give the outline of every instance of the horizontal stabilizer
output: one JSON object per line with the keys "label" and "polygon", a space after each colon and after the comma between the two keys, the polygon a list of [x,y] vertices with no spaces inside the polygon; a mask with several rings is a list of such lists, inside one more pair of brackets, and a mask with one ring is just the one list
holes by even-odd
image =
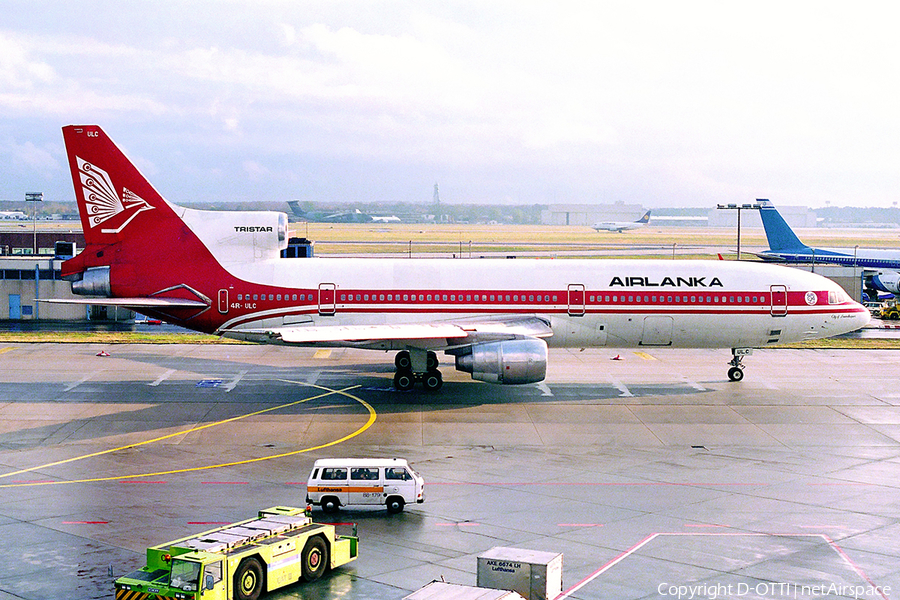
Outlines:
{"label": "horizontal stabilizer", "polygon": [[113,306],[135,308],[167,309],[176,308],[207,308],[208,304],[202,301],[185,299],[169,298],[149,298],[145,297],[125,298],[112,298],[98,297],[93,298],[51,299],[40,299],[36,301],[46,303],[103,306]]}

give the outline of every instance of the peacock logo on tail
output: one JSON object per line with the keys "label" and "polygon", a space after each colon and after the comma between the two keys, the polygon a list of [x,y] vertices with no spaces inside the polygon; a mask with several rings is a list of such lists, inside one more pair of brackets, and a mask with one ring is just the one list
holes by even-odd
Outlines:
{"label": "peacock logo on tail", "polygon": [[117,192],[108,173],[95,165],[76,156],[83,192],[89,226],[92,229],[122,214],[128,214],[127,218],[116,228],[100,229],[101,233],[120,233],[138,213],[155,208],[145,200],[127,188],[123,188],[121,197]]}

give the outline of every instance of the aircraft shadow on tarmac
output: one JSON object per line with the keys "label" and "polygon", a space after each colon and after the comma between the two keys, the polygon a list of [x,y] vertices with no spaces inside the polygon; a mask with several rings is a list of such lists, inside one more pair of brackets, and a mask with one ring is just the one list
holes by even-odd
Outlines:
{"label": "aircraft shadow on tarmac", "polygon": [[[117,434],[136,434],[189,425],[194,427],[247,415],[258,410],[288,404],[269,413],[283,416],[319,415],[347,415],[348,420],[358,420],[365,412],[359,404],[339,391],[344,391],[369,403],[379,415],[395,415],[423,411],[435,412],[462,407],[540,403],[567,403],[599,405],[672,404],[702,403],[698,398],[714,390],[695,388],[686,383],[650,384],[629,384],[627,394],[609,382],[552,384],[552,394],[537,385],[502,386],[473,381],[446,381],[440,392],[430,393],[421,390],[399,391],[392,386],[392,366],[370,363],[329,365],[326,369],[293,366],[275,367],[225,359],[207,359],[195,357],[174,357],[137,353],[120,356],[130,361],[202,376],[200,380],[170,379],[152,387],[148,381],[88,381],[61,392],[58,383],[0,384],[0,400],[13,403],[56,403],[141,404],[150,406],[99,417],[80,418],[0,433],[0,449],[18,450],[63,442],[86,441]],[[239,373],[240,381],[229,390],[229,382]],[[307,398],[316,398],[308,402],[299,402]]]}

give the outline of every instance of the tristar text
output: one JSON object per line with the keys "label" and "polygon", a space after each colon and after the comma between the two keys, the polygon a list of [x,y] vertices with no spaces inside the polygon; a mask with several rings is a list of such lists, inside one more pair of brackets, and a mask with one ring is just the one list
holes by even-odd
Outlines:
{"label": "tristar text", "polygon": [[235,226],[234,229],[237,232],[272,232],[273,228],[270,226]]}
{"label": "tristar text", "polygon": [[671,287],[724,287],[720,280],[716,277],[712,277],[708,283],[705,277],[677,277],[673,278],[669,277],[663,277],[661,281],[652,281],[647,277],[613,277],[610,286],[633,287],[662,287],[666,286]]}

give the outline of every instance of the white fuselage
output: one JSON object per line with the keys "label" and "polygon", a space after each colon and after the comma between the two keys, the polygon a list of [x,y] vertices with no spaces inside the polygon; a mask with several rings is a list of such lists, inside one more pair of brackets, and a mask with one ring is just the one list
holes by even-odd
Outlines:
{"label": "white fuselage", "polygon": [[[588,347],[592,346],[757,347],[836,335],[859,328],[868,321],[868,312],[852,300],[834,283],[814,274],[781,266],[723,261],[597,260],[326,259],[282,259],[225,266],[248,287],[228,290],[230,303],[240,305],[242,314],[225,320],[218,332],[290,326],[354,325],[428,323],[510,316],[535,316],[547,322],[553,330],[547,344],[558,347]],[[252,293],[262,285],[301,292],[302,301],[274,299]]]}

